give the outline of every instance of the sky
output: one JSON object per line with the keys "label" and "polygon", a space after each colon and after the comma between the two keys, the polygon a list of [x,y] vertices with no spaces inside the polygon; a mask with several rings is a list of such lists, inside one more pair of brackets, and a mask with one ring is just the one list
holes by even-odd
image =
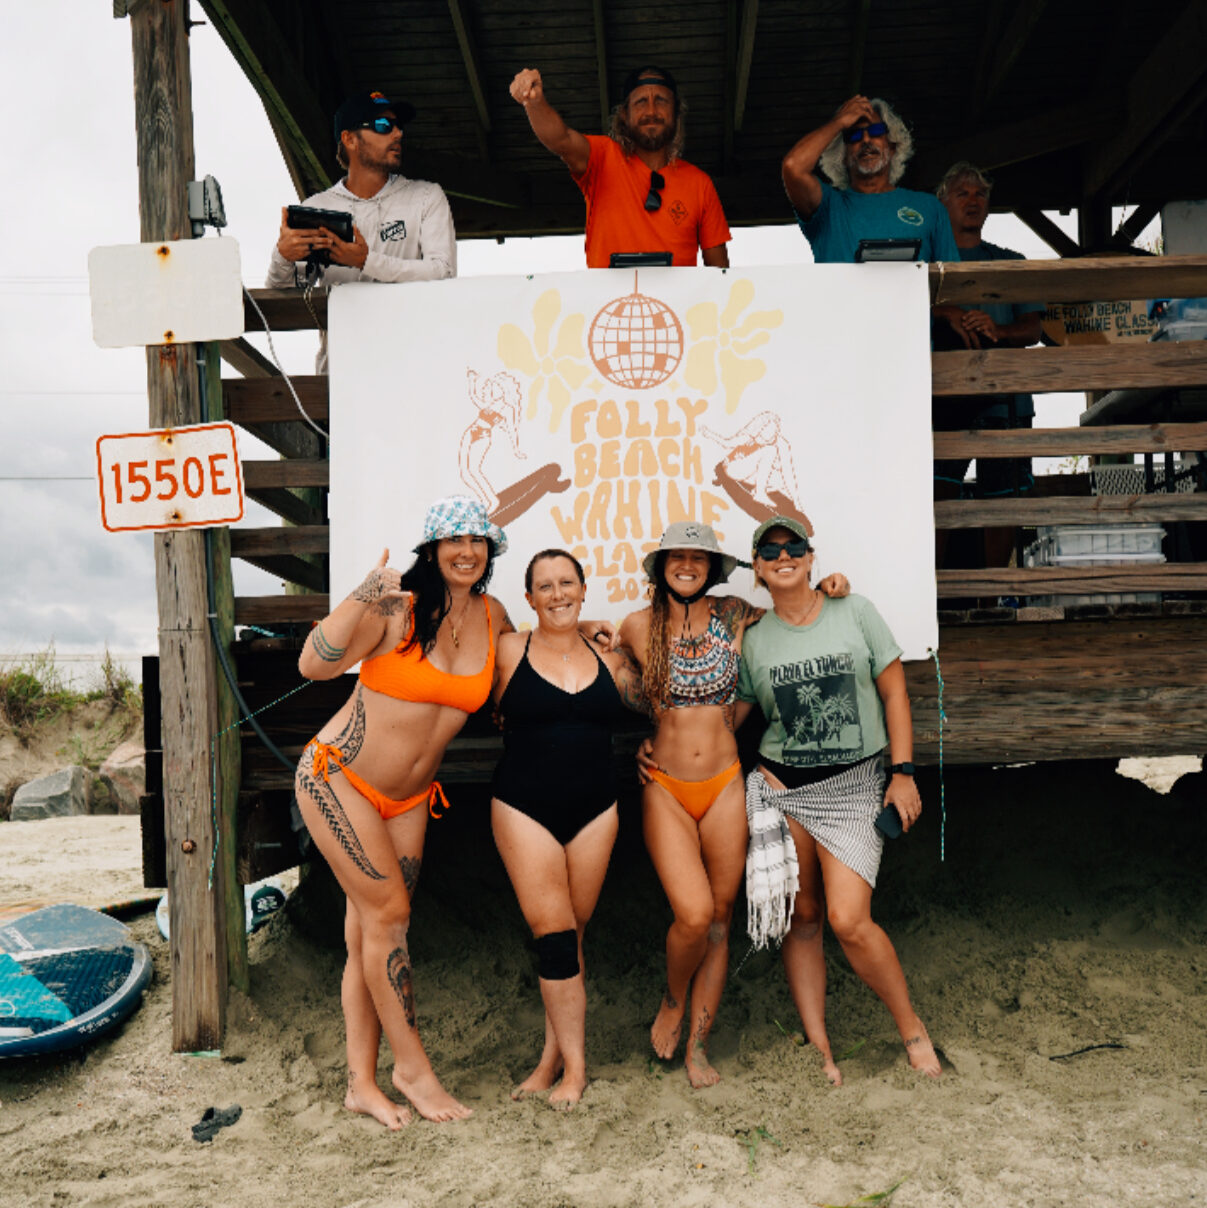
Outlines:
{"label": "sky", "polygon": [[[86,259],[92,247],[138,242],[139,230],[130,25],[101,0],[41,0],[36,4],[7,6],[0,56],[0,110],[12,118],[6,134],[13,171],[4,216],[10,236],[0,271],[0,401],[6,419],[0,451],[0,558],[0,660],[53,647],[62,654],[155,654],[157,621],[151,536],[107,532],[101,527],[94,447],[99,436],[147,429],[144,350],[97,348],[92,339]],[[262,284],[283,206],[296,198],[259,100],[212,28],[203,23],[191,36],[196,173],[220,181],[228,222],[225,235],[239,241],[244,284]],[[582,266],[581,235],[530,240],[460,242],[459,276],[569,270]],[[810,263],[809,247],[795,226],[735,230],[729,256],[733,265]],[[1055,254],[1012,215],[991,215],[984,237],[1037,259]],[[314,333],[286,333],[275,340],[288,372],[313,372]],[[1037,426],[1075,425],[1082,406],[1081,395],[1039,396]],[[279,579],[235,561],[235,594],[272,594],[281,590]],[[276,524],[278,519],[249,501],[245,524]],[[244,458],[271,455],[249,437],[239,450]],[[1076,216],[1052,215],[1056,222],[1074,233]]]}

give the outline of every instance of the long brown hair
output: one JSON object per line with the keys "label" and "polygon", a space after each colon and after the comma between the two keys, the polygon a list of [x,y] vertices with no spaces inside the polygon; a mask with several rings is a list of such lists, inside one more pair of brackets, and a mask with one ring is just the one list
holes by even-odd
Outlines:
{"label": "long brown hair", "polygon": [[[671,643],[669,618],[670,594],[666,584],[665,569],[668,550],[659,550],[655,556],[649,590],[651,617],[647,640],[646,657],[642,680],[643,691],[652,710],[660,711],[669,707],[670,650]],[[721,555],[709,552],[710,568],[707,590],[720,581],[722,569]]]}

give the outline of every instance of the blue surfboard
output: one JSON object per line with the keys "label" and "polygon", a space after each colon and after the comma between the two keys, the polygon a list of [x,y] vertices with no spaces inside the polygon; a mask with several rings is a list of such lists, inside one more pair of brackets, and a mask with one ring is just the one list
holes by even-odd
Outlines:
{"label": "blue surfboard", "polygon": [[136,1009],[153,970],[149,951],[116,919],[84,907],[63,903],[38,910],[0,924],[0,1058],[29,1056],[57,1052],[87,1043],[116,1026]]}

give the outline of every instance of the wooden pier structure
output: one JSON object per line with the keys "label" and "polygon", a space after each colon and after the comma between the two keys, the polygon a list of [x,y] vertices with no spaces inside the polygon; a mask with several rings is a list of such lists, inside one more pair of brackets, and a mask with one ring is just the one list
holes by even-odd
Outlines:
{"label": "wooden pier structure", "polygon": [[[642,7],[629,0],[529,0],[525,4],[419,0],[386,7],[366,0],[199,0],[202,9],[257,88],[301,197],[336,179],[329,117],[344,95],[369,85],[424,101],[406,148],[406,172],[444,184],[462,238],[581,231],[582,203],[560,164],[537,146],[505,87],[520,66],[541,66],[550,97],[579,129],[598,129],[617,81],[635,62],[668,62],[692,106],[689,155],[713,174],[733,226],[790,220],[779,179],[779,156],[853,91],[890,95],[916,128],[922,148],[904,183],[929,188],[952,160],[965,157],[995,171],[994,209],[1012,209],[1060,253],[1059,261],[931,265],[932,302],[1131,300],[1207,296],[1207,256],[1120,255],[1165,202],[1207,197],[1207,164],[1161,151],[1207,121],[1207,10],[1195,3],[1168,5],[1161,21],[1123,1],[967,5],[738,0]],[[1029,497],[936,502],[937,530],[1089,524],[1171,526],[1163,565],[939,569],[939,661],[907,665],[919,763],[970,763],[1207,752],[1207,482],[1207,341],[933,353],[933,391],[937,396],[1090,390],[1101,395],[1075,428],[935,433],[935,458],[1139,456],[1171,468],[1174,453],[1201,464],[1193,492],[1158,491],[1094,496],[1086,473],[1041,476]],[[218,345],[148,349],[149,415],[157,427],[227,417],[280,455],[243,463],[246,492],[282,519],[282,525],[156,536],[161,652],[147,673],[148,795],[143,804],[147,884],[168,884],[172,898],[173,1047],[185,1051],[221,1045],[227,984],[247,984],[241,885],[298,861],[288,819],[292,759],[349,691],[346,682],[312,684],[257,717],[284,763],[244,721],[218,664],[212,630],[230,661],[247,710],[255,713],[297,686],[296,654],[311,623],[327,613],[326,454],[271,363],[245,338]],[[113,0],[132,25],[143,240],[188,237],[183,186],[193,175],[187,0]],[[488,779],[500,742],[479,716],[450,747],[440,778],[449,786]],[[320,294],[313,315],[296,291],[252,291],[273,331],[313,328],[326,309]],[[230,558],[260,566],[291,586],[279,596],[233,597]],[[1035,608],[1031,598],[1160,592],[1155,603]],[[293,378],[308,413],[322,423],[329,412],[325,377]],[[1110,30],[1111,62],[1083,54],[1090,29]],[[1079,239],[1063,234],[1042,211],[1077,208]],[[968,608],[971,598],[1020,597],[1020,608]],[[1111,205],[1139,205],[1119,230],[1111,230]],[[1083,99],[1094,84],[1104,91],[1102,105]],[[246,330],[262,326],[249,304]],[[617,753],[627,762],[638,732]]]}

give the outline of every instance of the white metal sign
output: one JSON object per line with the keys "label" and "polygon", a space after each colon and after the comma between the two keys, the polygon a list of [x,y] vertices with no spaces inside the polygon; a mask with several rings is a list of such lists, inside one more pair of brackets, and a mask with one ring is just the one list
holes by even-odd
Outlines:
{"label": "white metal sign", "polygon": [[244,324],[239,248],[235,239],[221,238],[143,243],[93,248],[88,259],[94,342],[101,347],[123,347],[232,339],[242,335]]}
{"label": "white metal sign", "polygon": [[100,437],[97,441],[97,467],[103,527],[110,532],[164,530],[222,525],[236,522],[243,517],[244,495],[234,427],[227,422]]}

